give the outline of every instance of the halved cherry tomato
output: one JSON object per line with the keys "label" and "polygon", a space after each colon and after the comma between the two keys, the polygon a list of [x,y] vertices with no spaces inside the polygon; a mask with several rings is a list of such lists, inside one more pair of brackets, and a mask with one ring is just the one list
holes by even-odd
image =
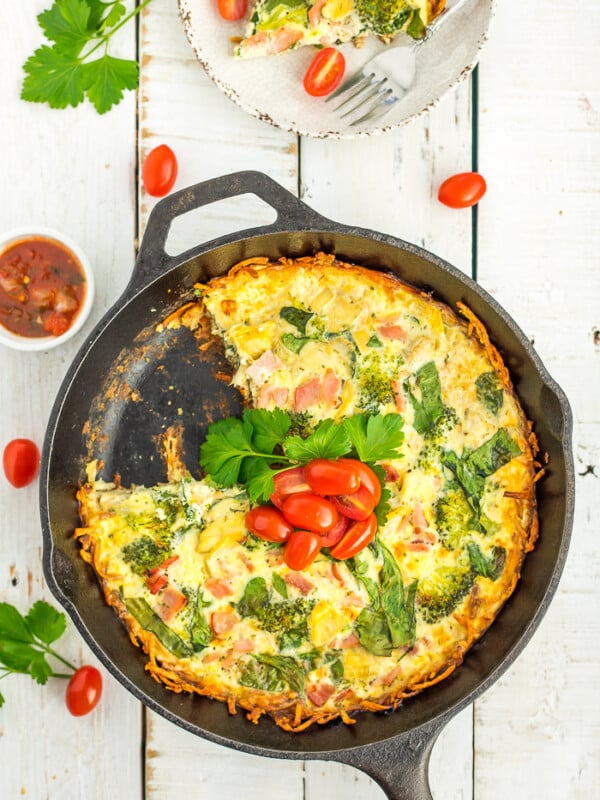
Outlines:
{"label": "halved cherry tomato", "polygon": [[274,491],[269,500],[276,506],[281,509],[283,501],[287,495],[303,492],[310,492],[310,487],[305,479],[303,467],[296,467],[277,473],[274,477]]}
{"label": "halved cherry tomato", "polygon": [[314,459],[305,466],[304,471],[306,481],[312,491],[320,495],[335,495],[348,494],[358,490],[361,482],[359,473],[355,463],[350,459],[337,461],[325,459]]}
{"label": "halved cherry tomato", "polygon": [[156,147],[148,153],[144,161],[142,169],[142,179],[146,192],[152,196],[161,197],[165,196],[172,188],[176,180],[178,168],[176,156],[168,146],[163,144]]}
{"label": "halved cherry tomato", "polygon": [[481,174],[474,172],[457,173],[445,180],[440,186],[438,192],[438,197],[439,201],[448,206],[454,208],[463,208],[472,206],[479,202],[485,193],[487,188],[485,180]]}
{"label": "halved cherry tomato", "polygon": [[66,690],[65,699],[67,707],[70,713],[75,716],[81,716],[90,712],[99,702],[102,692],[102,677],[99,671],[93,666],[81,666],[69,680]]}
{"label": "halved cherry tomato", "polygon": [[225,19],[231,21],[241,20],[246,14],[248,4],[248,0],[217,0],[217,4],[220,15]]}
{"label": "halved cherry tomato", "polygon": [[295,527],[321,533],[328,531],[337,523],[339,515],[332,502],[318,495],[310,493],[291,494],[283,501],[282,512],[286,520]]}
{"label": "halved cherry tomato", "polygon": [[293,532],[293,526],[284,517],[282,513],[278,509],[268,506],[258,506],[246,513],[245,520],[246,527],[254,534],[260,538],[277,543],[285,542]]}
{"label": "halved cherry tomato", "polygon": [[300,530],[293,533],[284,546],[284,559],[287,566],[294,570],[303,570],[313,562],[320,551],[322,546],[321,538],[316,532]]}
{"label": "halved cherry tomato", "polygon": [[375,498],[371,492],[366,487],[361,485],[358,491],[347,495],[331,496],[331,501],[339,512],[351,519],[359,521],[364,520],[374,511],[376,505]]}
{"label": "halved cherry tomato", "polygon": [[322,534],[321,535],[321,541],[322,547],[332,547],[339,542],[342,537],[346,532],[350,524],[350,519],[344,515],[340,515],[337,523],[328,531]]}
{"label": "halved cherry tomato", "polygon": [[7,444],[3,453],[3,466],[5,474],[8,480],[14,487],[19,488],[25,487],[33,481],[38,473],[40,461],[40,454],[37,445],[32,441],[28,439],[14,439]]}
{"label": "halved cherry tomato", "polygon": [[369,544],[374,538],[377,528],[377,519],[374,513],[364,520],[355,522],[350,526],[338,544],[330,549],[330,555],[337,559],[346,559],[350,558],[356,554]]}
{"label": "halved cherry tomato", "polygon": [[314,57],[304,77],[304,87],[307,93],[313,96],[323,96],[333,91],[341,82],[345,69],[345,58],[341,52],[332,47],[326,47],[318,52]]}

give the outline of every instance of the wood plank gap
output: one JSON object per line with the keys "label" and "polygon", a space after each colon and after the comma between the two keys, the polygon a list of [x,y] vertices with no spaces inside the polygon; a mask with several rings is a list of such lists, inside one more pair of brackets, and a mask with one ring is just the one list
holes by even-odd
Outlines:
{"label": "wood plank gap", "polygon": [[471,782],[471,796],[472,800],[476,800],[475,795],[475,784],[476,762],[476,705],[474,702],[471,707],[472,725],[472,729],[471,733],[472,741],[472,750],[471,773],[472,777]]}
{"label": "wood plank gap", "polygon": [[[479,161],[478,154],[478,135],[479,113],[479,91],[478,66],[473,69],[471,84],[471,168],[473,172],[478,172]],[[472,229],[471,238],[471,276],[476,282],[478,275],[478,203],[471,208],[471,225]]]}
{"label": "wood plank gap", "polygon": [[296,191],[298,199],[302,199],[302,144],[302,137],[298,135],[297,140],[297,187]]}
{"label": "wood plank gap", "polygon": [[146,706],[141,703],[141,732],[140,755],[141,779],[141,800],[146,800],[147,796],[147,727],[148,723]]}

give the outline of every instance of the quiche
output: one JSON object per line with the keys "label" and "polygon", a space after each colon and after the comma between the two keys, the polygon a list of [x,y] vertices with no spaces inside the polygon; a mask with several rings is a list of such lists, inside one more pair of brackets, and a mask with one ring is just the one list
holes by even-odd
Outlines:
{"label": "quiche", "polygon": [[[334,720],[353,723],[358,712],[395,709],[408,697],[445,678],[460,664],[467,649],[483,634],[515,587],[524,558],[538,536],[534,484],[540,473],[535,436],[516,395],[506,368],[480,321],[463,305],[456,311],[389,274],[338,261],[332,254],[296,259],[253,258],[238,264],[225,275],[198,286],[197,313],[168,319],[164,324],[187,324],[207,314],[233,367],[233,383],[243,394],[247,407],[288,420],[297,442],[306,443],[316,430],[341,431],[353,421],[375,420],[372,431],[386,431],[386,421],[402,419],[402,445],[372,466],[383,483],[385,503],[379,508],[376,537],[350,558],[337,558],[325,546],[305,569],[291,569],[280,544],[260,538],[247,528],[247,513],[256,503],[244,483],[190,475],[174,462],[162,485],[125,487],[97,479],[97,463],[89,463],[87,480],[78,491],[81,525],[76,531],[83,558],[93,566],[108,604],[112,605],[135,643],[147,653],[149,674],[175,692],[195,692],[225,702],[233,714],[240,707],[254,723],[265,714],[289,732]],[[387,447],[383,432],[375,446]]]}
{"label": "quiche", "polygon": [[235,55],[244,58],[271,55],[304,45],[325,46],[338,45],[350,41],[360,42],[361,37],[367,34],[375,34],[389,41],[398,33],[402,31],[417,39],[424,37],[427,25],[444,10],[445,0],[258,0],[252,9],[244,37],[235,49]]}

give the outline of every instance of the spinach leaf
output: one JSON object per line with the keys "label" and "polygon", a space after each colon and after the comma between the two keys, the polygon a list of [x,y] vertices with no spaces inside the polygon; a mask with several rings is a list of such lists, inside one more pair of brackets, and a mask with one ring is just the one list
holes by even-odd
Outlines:
{"label": "spinach leaf", "polygon": [[486,557],[477,544],[473,542],[468,542],[467,547],[472,572],[477,575],[489,578],[494,582],[502,574],[506,559],[506,550],[501,547],[493,547],[491,557]]}
{"label": "spinach leaf", "polygon": [[287,585],[285,581],[279,573],[273,573],[272,577],[272,581],[273,589],[279,593],[284,599],[288,599],[288,594]]}
{"label": "spinach leaf", "polygon": [[128,611],[144,629],[155,634],[161,643],[172,653],[178,657],[182,658],[190,656],[192,652],[191,648],[167,625],[158,617],[149,604],[143,597],[123,598]]}
{"label": "spinach leaf", "polygon": [[477,397],[480,403],[496,416],[503,404],[504,398],[504,393],[502,388],[499,383],[497,375],[493,370],[479,375],[475,382],[477,393]]}
{"label": "spinach leaf", "polygon": [[204,601],[200,591],[198,591],[197,595],[195,608],[191,620],[189,628],[190,640],[194,651],[197,652],[207,647],[213,637],[213,634],[203,611],[203,608],[209,604]]}
{"label": "spinach leaf", "polygon": [[314,313],[303,309],[291,306],[284,306],[280,311],[279,316],[299,331],[302,335],[306,335],[306,326],[308,322],[314,315]]}
{"label": "spinach leaf", "polygon": [[387,656],[391,655],[393,648],[390,629],[386,615],[383,609],[377,609],[372,606],[368,606],[361,611],[356,621],[356,627],[361,645],[372,654],[378,656]]}
{"label": "spinach leaf", "polygon": [[414,410],[414,427],[418,434],[423,435],[429,431],[439,419],[443,416],[445,409],[441,396],[441,384],[435,362],[425,363],[415,374],[416,384],[420,391],[421,397],[420,401],[415,395],[408,379],[402,384]]}
{"label": "spinach leaf", "polygon": [[292,352],[299,354],[306,344],[311,341],[310,337],[301,336],[303,337],[295,336],[290,333],[284,333],[281,338],[283,345]]}
{"label": "spinach leaf", "polygon": [[[382,545],[383,559],[383,564],[380,577],[381,591],[381,605],[387,619],[393,648],[414,644],[415,636],[415,624],[414,601],[416,589],[416,581],[409,587],[409,591],[405,593],[403,579],[397,563],[387,548]],[[412,609],[410,606],[412,598]]]}
{"label": "spinach leaf", "polygon": [[247,665],[240,678],[240,683],[249,687],[271,692],[282,692],[288,687],[300,695],[304,693],[305,672],[303,667],[292,657],[268,655],[264,654],[255,656]]}
{"label": "spinach leaf", "polygon": [[244,589],[243,595],[237,605],[237,609],[242,617],[255,616],[260,616],[269,602],[269,593],[265,579],[262,577],[255,577],[248,581]]}

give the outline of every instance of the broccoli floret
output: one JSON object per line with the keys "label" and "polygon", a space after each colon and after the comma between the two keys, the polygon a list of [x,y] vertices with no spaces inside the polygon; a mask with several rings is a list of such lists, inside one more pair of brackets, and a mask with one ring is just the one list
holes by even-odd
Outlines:
{"label": "broccoli floret", "polygon": [[364,359],[358,374],[359,405],[362,410],[372,413],[380,413],[382,406],[394,402],[395,398],[395,393],[392,382],[404,360],[399,356],[387,359],[378,352],[374,352]]}
{"label": "broccoli floret", "polygon": [[314,425],[310,414],[308,411],[296,412],[289,411],[288,415],[291,421],[290,427],[287,433],[288,436],[292,436],[297,435],[306,438],[312,433]]}
{"label": "broccoli floret", "polygon": [[369,29],[382,36],[390,36],[396,34],[406,26],[407,32],[414,38],[423,38],[425,31],[425,27],[419,13],[407,0],[355,0],[355,7],[361,20],[367,25]]}
{"label": "broccoli floret", "polygon": [[443,545],[449,549],[454,550],[461,548],[470,531],[479,529],[475,513],[461,488],[455,483],[449,483],[445,492],[437,501],[435,507],[436,522],[440,539]]}
{"label": "broccoli floret", "polygon": [[122,556],[125,563],[129,564],[133,572],[139,575],[144,575],[150,570],[158,566],[167,558],[171,555],[171,549],[170,542],[166,539],[161,537],[154,539],[147,535],[136,539],[125,546],[122,551]]}
{"label": "broccoli floret", "polygon": [[467,567],[441,567],[419,582],[416,598],[419,614],[427,623],[435,623],[452,612],[471,590],[475,579],[474,573]]}

